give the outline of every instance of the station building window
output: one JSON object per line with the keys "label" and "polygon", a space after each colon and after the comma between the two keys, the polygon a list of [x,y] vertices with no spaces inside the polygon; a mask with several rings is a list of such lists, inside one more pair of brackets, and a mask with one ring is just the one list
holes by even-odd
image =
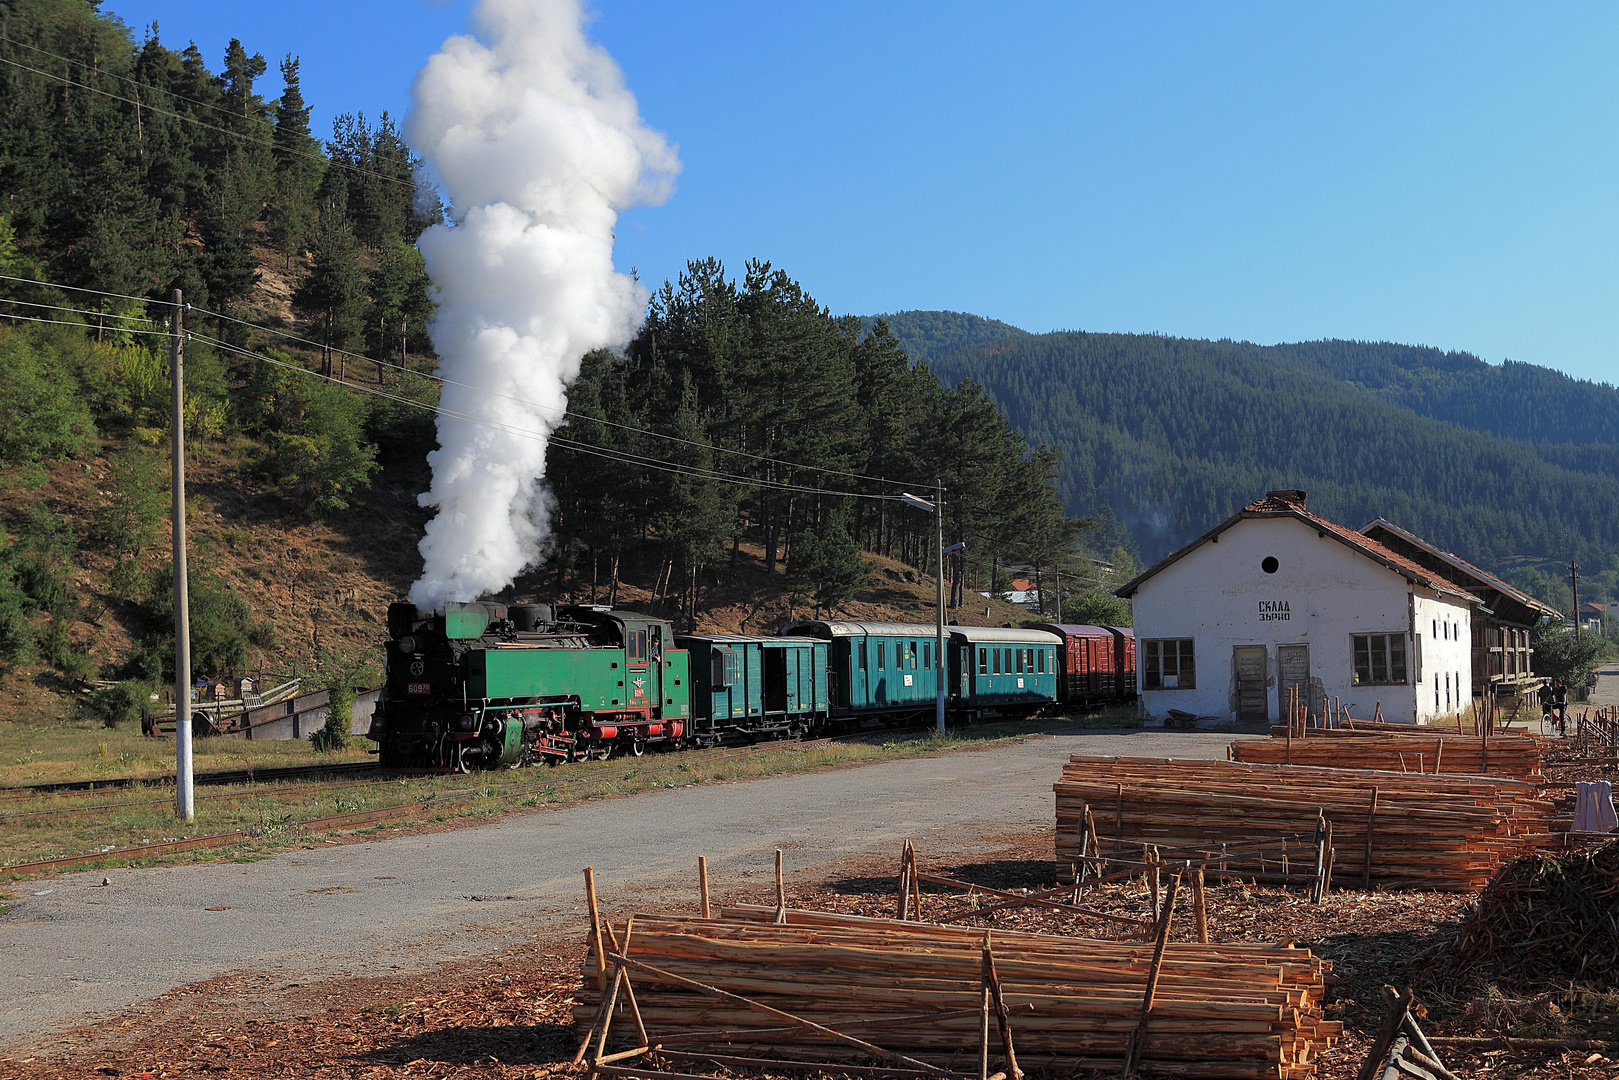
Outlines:
{"label": "station building window", "polygon": [[1194,639],[1150,639],[1143,642],[1143,687],[1149,689],[1195,688],[1195,670]]}
{"label": "station building window", "polygon": [[1354,673],[1353,680],[1355,685],[1394,685],[1407,683],[1406,641],[1404,633],[1352,635]]}

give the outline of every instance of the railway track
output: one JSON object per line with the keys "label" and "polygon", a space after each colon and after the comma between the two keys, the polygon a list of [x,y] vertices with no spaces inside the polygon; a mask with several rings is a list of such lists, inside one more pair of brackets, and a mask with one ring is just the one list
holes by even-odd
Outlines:
{"label": "railway track", "polygon": [[[326,775],[350,775],[382,772],[374,762],[367,761],[264,768],[252,768],[194,774],[195,785],[211,786],[303,779]],[[48,794],[170,786],[175,782],[172,776],[124,777],[105,779],[55,782],[44,784],[0,787],[0,799],[16,799]]]}
{"label": "railway track", "polygon": [[[486,785],[418,801],[303,820],[295,824],[302,830],[316,832],[359,827],[431,816],[465,800],[482,797],[504,802],[570,785],[618,780],[677,771],[686,763],[677,759],[668,764],[633,769],[621,776],[607,777],[586,774],[566,775],[533,782],[513,784],[494,790]],[[0,866],[2,874],[25,874],[102,861],[182,853],[194,850],[231,846],[253,838],[249,832],[238,830],[218,834],[157,842],[76,855]],[[703,762],[723,761],[773,751],[806,749],[857,739],[858,734],[803,741],[775,741],[739,747],[718,748],[701,753]],[[291,772],[295,770],[256,770],[256,779],[265,779],[268,772]],[[307,767],[303,771],[332,772],[332,767]],[[372,763],[351,763],[382,774]],[[248,792],[211,797],[239,797],[256,793]],[[60,812],[88,809],[83,807],[65,807]],[[109,804],[124,807],[141,803]]]}

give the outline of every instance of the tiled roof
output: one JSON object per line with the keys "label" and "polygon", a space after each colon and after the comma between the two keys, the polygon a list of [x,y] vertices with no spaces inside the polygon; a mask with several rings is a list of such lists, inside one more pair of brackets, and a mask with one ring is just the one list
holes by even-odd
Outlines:
{"label": "tiled roof", "polygon": [[1130,597],[1143,582],[1243,520],[1290,517],[1310,525],[1415,583],[1472,602],[1481,602],[1479,598],[1365,535],[1347,527],[1336,524],[1305,509],[1305,493],[1301,491],[1274,491],[1245,507],[1224,522],[1150,568],[1118,590],[1116,595]]}
{"label": "tiled roof", "polygon": [[1516,600],[1530,609],[1554,616],[1560,616],[1560,612],[1497,577],[1446,551],[1379,516],[1361,531],[1368,532],[1374,528],[1381,527],[1410,543],[1453,565],[1486,586]]}

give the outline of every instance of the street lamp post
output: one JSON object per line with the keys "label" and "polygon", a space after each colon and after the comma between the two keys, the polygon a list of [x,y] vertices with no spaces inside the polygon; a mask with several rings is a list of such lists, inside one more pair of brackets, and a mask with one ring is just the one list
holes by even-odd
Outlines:
{"label": "street lamp post", "polygon": [[935,499],[930,501],[904,492],[900,500],[911,507],[933,513],[936,520],[937,563],[936,568],[936,636],[934,665],[936,678],[936,728],[941,735],[945,730],[947,691],[946,682],[947,666],[945,662],[945,631],[944,557],[947,553],[964,548],[964,543],[958,543],[947,549],[943,541],[943,495],[942,482],[936,485]]}

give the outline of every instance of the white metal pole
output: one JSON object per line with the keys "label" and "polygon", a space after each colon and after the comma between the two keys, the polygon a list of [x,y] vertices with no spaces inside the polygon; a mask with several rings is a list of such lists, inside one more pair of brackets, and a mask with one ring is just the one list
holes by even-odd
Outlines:
{"label": "white metal pole", "polygon": [[183,310],[181,289],[175,289],[172,296],[174,307],[171,355],[172,399],[172,554],[174,579],[176,766],[176,814],[184,821],[194,821],[193,756],[190,701],[191,683],[189,639],[188,585],[186,555],[183,352]]}
{"label": "white metal pole", "polygon": [[942,480],[936,480],[936,496],[934,505],[936,521],[938,558],[936,580],[936,600],[937,634],[935,656],[937,671],[936,727],[939,733],[944,734],[946,727],[946,677],[948,669],[945,663],[945,619],[943,515]]}

